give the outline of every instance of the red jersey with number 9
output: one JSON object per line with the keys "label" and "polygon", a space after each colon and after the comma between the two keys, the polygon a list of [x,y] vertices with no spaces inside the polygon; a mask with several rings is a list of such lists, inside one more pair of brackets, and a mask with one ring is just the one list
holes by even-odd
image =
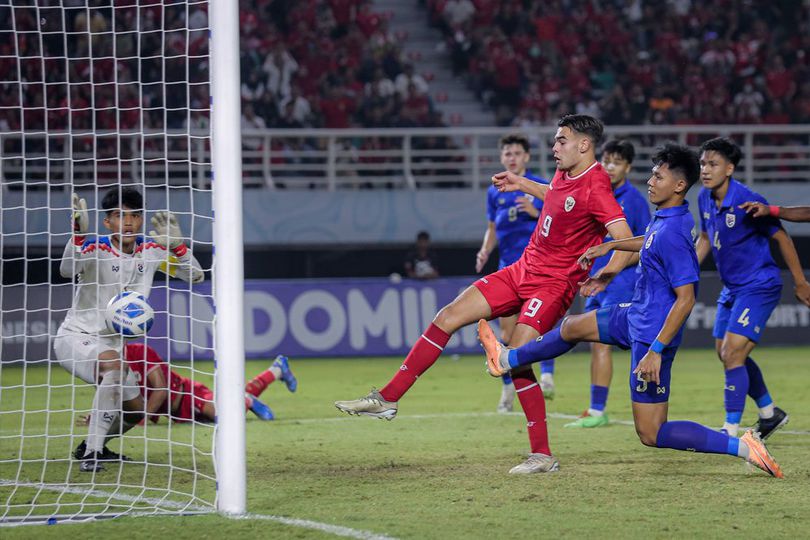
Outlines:
{"label": "red jersey with number 9", "polygon": [[625,219],[622,209],[614,197],[609,176],[599,162],[595,162],[587,170],[573,177],[557,169],[545,198],[542,211],[530,241],[519,262],[532,274],[546,275],[566,280],[574,286],[586,277],[588,270],[582,270],[576,262],[587,249],[602,242],[606,234],[608,225]]}

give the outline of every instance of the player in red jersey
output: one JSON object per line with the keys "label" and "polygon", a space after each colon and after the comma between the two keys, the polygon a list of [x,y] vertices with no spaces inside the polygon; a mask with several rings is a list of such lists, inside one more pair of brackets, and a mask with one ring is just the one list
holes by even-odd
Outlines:
{"label": "player in red jersey", "polygon": [[[568,115],[559,120],[553,149],[557,170],[550,186],[539,184],[506,171],[493,176],[493,183],[502,191],[522,191],[545,200],[536,229],[523,255],[516,263],[478,280],[442,309],[411,350],[397,373],[385,387],[357,400],[335,402],[338,409],[351,414],[393,419],[397,413],[398,401],[414,383],[436,360],[454,332],[480,318],[489,319],[518,314],[518,322],[510,343],[528,343],[553,328],[569,308],[580,283],[588,274],[577,265],[578,257],[589,248],[601,243],[607,232],[615,239],[630,238],[632,234],[621,209],[613,195],[609,176],[596,160],[595,151],[604,130],[600,120],[584,115]],[[512,371],[514,382],[527,422],[531,453],[526,461],[511,469],[512,474],[556,471],[560,466],[549,450],[544,398],[533,370]],[[602,273],[618,272],[630,259],[629,253],[617,252]]]}
{"label": "player in red jersey", "polygon": [[[137,378],[141,387],[141,392],[146,401],[146,417],[156,423],[161,415],[166,415],[174,422],[185,422],[194,421],[213,422],[216,416],[213,392],[201,382],[193,381],[169,369],[169,365],[164,361],[155,350],[141,343],[127,344],[124,353],[126,362]],[[245,388],[245,408],[252,411],[262,420],[273,420],[273,412],[257,398],[273,382],[278,379],[283,380],[290,391],[295,391],[298,383],[291,371],[286,357],[280,355],[269,368],[250,381]]]}

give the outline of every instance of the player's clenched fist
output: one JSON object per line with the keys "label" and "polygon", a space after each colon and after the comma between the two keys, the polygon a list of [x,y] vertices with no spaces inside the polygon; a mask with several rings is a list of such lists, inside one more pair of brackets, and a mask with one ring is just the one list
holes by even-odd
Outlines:
{"label": "player's clenched fist", "polygon": [[634,373],[643,380],[647,382],[654,382],[656,385],[660,385],[660,371],[662,358],[660,354],[651,350],[646,353],[633,372]]}
{"label": "player's clenched fist", "polygon": [[72,207],[73,213],[72,217],[73,221],[73,233],[79,235],[83,235],[89,232],[89,215],[86,200],[80,197],[74,192],[72,196]]}
{"label": "player's clenched fist", "polygon": [[183,244],[184,240],[180,226],[176,218],[172,213],[165,211],[159,211],[151,219],[151,223],[154,228],[149,234],[154,238],[155,242],[173,251]]}

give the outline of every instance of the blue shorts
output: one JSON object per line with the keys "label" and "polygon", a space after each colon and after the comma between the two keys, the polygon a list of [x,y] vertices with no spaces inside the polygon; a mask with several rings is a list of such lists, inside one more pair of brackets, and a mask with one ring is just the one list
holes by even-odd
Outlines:
{"label": "blue shorts", "polygon": [[721,295],[718,301],[718,306],[713,334],[716,339],[723,339],[727,332],[743,335],[757,344],[771,314],[780,301],[781,295],[781,287],[768,290],[742,291],[736,294]]}
{"label": "blue shorts", "polygon": [[599,309],[596,314],[600,342],[617,346],[625,350],[631,349],[631,366],[629,378],[631,401],[641,403],[656,403],[667,402],[669,397],[672,365],[678,347],[666,347],[662,353],[662,362],[659,375],[660,381],[658,385],[641,380],[633,372],[638,364],[648,352],[650,345],[632,340],[629,333],[628,315],[630,303],[621,304]]}
{"label": "blue shorts", "polygon": [[608,287],[606,290],[593,297],[587,298],[584,307],[585,312],[614,305],[631,302],[634,292],[632,288],[616,287]]}

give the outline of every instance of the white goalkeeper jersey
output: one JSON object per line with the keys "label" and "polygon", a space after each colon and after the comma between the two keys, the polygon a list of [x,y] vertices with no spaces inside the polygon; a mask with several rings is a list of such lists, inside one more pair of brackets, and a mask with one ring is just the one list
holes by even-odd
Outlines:
{"label": "white goalkeeper jersey", "polygon": [[109,236],[88,237],[81,242],[71,239],[66,245],[60,267],[60,274],[68,279],[78,274],[78,281],[72,305],[59,331],[65,331],[104,335],[112,335],[106,326],[105,313],[107,305],[113,297],[124,291],[137,292],[148,298],[153,283],[155,272],[161,269],[183,280],[192,283],[201,283],[205,277],[199,263],[187,249],[182,256],[173,255],[165,248],[148,237],[138,236],[133,254],[121,253],[112,243]]}

